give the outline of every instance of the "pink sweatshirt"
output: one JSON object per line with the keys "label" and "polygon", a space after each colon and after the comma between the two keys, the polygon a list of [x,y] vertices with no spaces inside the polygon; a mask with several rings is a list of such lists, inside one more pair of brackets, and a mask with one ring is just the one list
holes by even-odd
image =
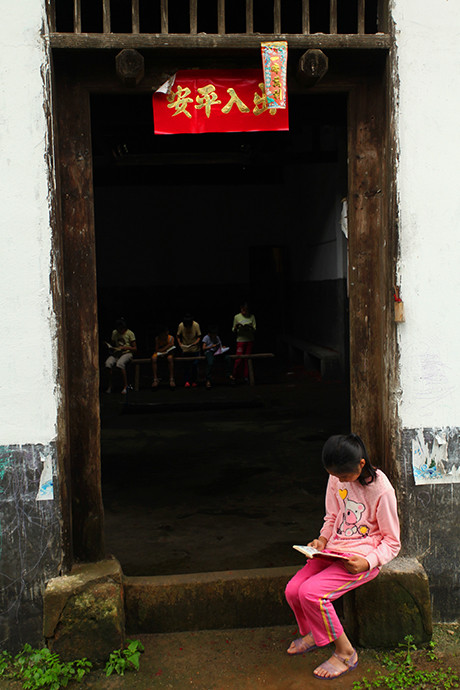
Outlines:
{"label": "pink sweatshirt", "polygon": [[320,535],[327,539],[326,550],[350,553],[365,557],[371,569],[389,562],[397,555],[400,549],[400,533],[395,492],[387,477],[381,470],[377,470],[377,475],[373,482],[364,486],[357,481],[349,482],[342,482],[336,477],[330,475],[326,492],[326,514]]}

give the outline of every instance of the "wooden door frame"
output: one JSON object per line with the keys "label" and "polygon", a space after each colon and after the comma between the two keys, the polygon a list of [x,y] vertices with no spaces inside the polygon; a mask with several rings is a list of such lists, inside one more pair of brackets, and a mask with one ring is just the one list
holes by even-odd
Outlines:
{"label": "wooden door frame", "polygon": [[[95,561],[105,557],[104,524],[101,484],[99,395],[99,362],[95,238],[90,108],[90,94],[107,92],[128,93],[148,92],[176,67],[168,56],[152,53],[146,63],[145,87],[124,89],[116,79],[113,53],[105,51],[57,51],[54,55],[54,123],[57,145],[58,210],[56,229],[62,251],[55,260],[64,284],[64,308],[62,312],[65,360],[63,405],[68,411],[67,437],[62,445],[67,448],[68,461],[61,464],[66,487],[64,511],[64,533],[72,535],[64,546],[68,561]],[[392,475],[395,457],[389,451],[395,418],[390,394],[395,360],[394,331],[391,300],[395,261],[392,214],[392,171],[388,156],[391,140],[388,100],[388,66],[376,69],[357,69],[327,80],[309,93],[332,92],[348,93],[349,279],[350,313],[350,397],[352,429],[364,437],[374,462]]]}

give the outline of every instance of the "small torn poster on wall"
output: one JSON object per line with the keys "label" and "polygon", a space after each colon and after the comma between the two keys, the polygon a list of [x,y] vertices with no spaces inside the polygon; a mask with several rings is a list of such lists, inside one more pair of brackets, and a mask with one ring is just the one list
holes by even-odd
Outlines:
{"label": "small torn poster on wall", "polygon": [[52,458],[51,454],[46,456],[39,456],[43,464],[43,468],[41,473],[38,493],[36,499],[37,501],[52,500],[54,499],[53,479],[53,469]]}
{"label": "small torn poster on wall", "polygon": [[450,429],[446,429],[435,432],[430,430],[431,439],[427,441],[423,429],[418,429],[411,443],[412,447],[412,462],[415,485],[442,483],[455,483],[460,482],[460,459],[449,458],[449,446],[457,446],[455,454],[458,455],[458,429],[452,434]]}
{"label": "small torn poster on wall", "polygon": [[287,83],[286,79],[287,69],[287,57],[288,45],[286,41],[279,41],[275,42],[263,42],[261,45],[263,70],[264,76],[264,83],[267,102],[269,108],[282,109],[287,108]]}
{"label": "small torn poster on wall", "polygon": [[238,69],[236,70],[186,70],[177,72],[172,86],[168,89],[160,87],[153,95],[154,134],[212,133],[223,132],[286,131],[289,127],[287,103],[284,109],[268,107],[262,70],[253,69]]}

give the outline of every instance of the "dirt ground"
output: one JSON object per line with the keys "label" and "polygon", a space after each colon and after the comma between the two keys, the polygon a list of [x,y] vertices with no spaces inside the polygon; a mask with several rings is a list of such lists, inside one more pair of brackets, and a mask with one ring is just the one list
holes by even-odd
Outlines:
{"label": "dirt ground", "polygon": [[[189,687],[198,690],[300,690],[323,688],[325,683],[312,677],[312,670],[330,655],[330,648],[291,658],[285,651],[296,631],[292,628],[284,626],[251,630],[211,631],[153,636],[138,636],[145,646],[139,672],[126,675],[122,678],[104,678],[100,671],[84,684],[95,690],[115,690],[119,688],[132,688],[136,690],[182,690]],[[414,660],[417,668],[450,667],[460,675],[460,625],[435,625],[434,638],[438,660],[433,662],[425,661],[423,653],[415,653]],[[360,660],[357,669],[342,678],[330,682],[328,687],[339,690],[353,688],[354,682],[366,677],[370,679],[383,670],[380,654],[377,650],[359,650]]]}
{"label": "dirt ground", "polygon": [[316,536],[322,523],[327,475],[321,465],[321,447],[330,434],[349,431],[349,408],[347,387],[340,381],[322,382],[316,372],[306,372],[303,367],[277,368],[273,361],[258,361],[256,365],[256,386],[245,385],[229,386],[222,379],[209,391],[202,385],[195,389],[185,389],[180,386],[172,393],[165,384],[156,391],[150,390],[150,375],[139,392],[131,392],[126,396],[101,394],[102,439],[102,473],[107,552],[119,560],[126,575],[154,575],[279,566],[301,563],[291,544],[304,542]]}
{"label": "dirt ground", "polygon": [[[71,683],[68,688],[77,687],[93,690],[181,690],[188,688],[199,690],[301,690],[329,687],[335,690],[350,690],[355,682],[364,678],[371,679],[384,671],[381,652],[369,649],[359,651],[359,664],[357,668],[342,678],[330,682],[328,686],[312,677],[312,670],[329,655],[331,650],[324,648],[309,654],[289,658],[285,651],[296,632],[293,627],[282,626],[269,628],[191,632],[160,635],[144,635],[136,636],[145,646],[138,672],[128,672],[123,676],[106,677],[103,669],[94,670],[78,685]],[[427,661],[424,651],[416,652],[413,657],[417,669],[449,668],[460,675],[460,624],[439,624],[434,627],[434,638],[437,661]],[[0,690],[20,690],[20,683],[0,678]],[[444,686],[423,685],[424,689],[439,690]],[[395,690],[406,690],[404,684],[390,686]]]}

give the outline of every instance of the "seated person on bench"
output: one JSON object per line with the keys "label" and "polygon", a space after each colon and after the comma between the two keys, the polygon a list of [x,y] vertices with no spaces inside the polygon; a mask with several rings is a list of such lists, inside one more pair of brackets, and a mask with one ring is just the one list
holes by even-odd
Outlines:
{"label": "seated person on bench", "polygon": [[128,329],[125,319],[121,318],[116,321],[116,327],[113,331],[111,337],[111,343],[106,343],[110,350],[110,354],[105,363],[105,368],[108,369],[109,381],[106,393],[112,393],[112,370],[115,365],[121,371],[123,379],[123,385],[122,394],[126,394],[128,389],[126,366],[133,358],[133,354],[138,350],[134,333]]}
{"label": "seated person on bench", "polygon": [[201,331],[198,323],[194,321],[191,315],[187,314],[179,325],[177,332],[177,339],[179,346],[182,351],[182,356],[191,358],[190,364],[186,367],[185,374],[185,388],[197,387],[198,360],[195,358],[199,356],[200,350]]}
{"label": "seated person on bench", "polygon": [[152,356],[153,381],[152,386],[153,388],[157,388],[159,384],[158,373],[158,357],[166,357],[169,371],[169,387],[174,390],[175,386],[174,373],[174,361],[172,352],[175,348],[173,336],[169,334],[168,328],[165,326],[160,326],[158,329],[158,334],[155,339],[155,351]]}
{"label": "seated person on bench", "polygon": [[203,352],[206,358],[206,388],[212,388],[211,377],[215,356],[223,356],[225,364],[225,368],[227,377],[230,377],[230,368],[231,364],[228,352],[229,348],[224,347],[218,334],[218,328],[214,325],[210,325],[208,329],[207,335],[203,337],[202,346]]}

